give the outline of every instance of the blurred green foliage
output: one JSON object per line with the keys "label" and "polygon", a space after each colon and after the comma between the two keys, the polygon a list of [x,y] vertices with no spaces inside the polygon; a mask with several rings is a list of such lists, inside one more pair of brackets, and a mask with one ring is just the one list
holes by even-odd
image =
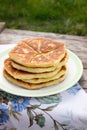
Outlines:
{"label": "blurred green foliage", "polygon": [[9,28],[20,29],[37,31],[50,32],[60,33],[65,34],[84,35],[86,36],[87,34],[87,0],[0,0],[0,21],[5,21],[7,25],[5,25]]}

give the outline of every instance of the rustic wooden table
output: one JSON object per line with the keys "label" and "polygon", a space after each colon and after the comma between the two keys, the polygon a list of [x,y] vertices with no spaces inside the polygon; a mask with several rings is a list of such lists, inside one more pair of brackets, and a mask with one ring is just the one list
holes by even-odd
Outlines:
{"label": "rustic wooden table", "polygon": [[86,77],[87,73],[87,37],[81,36],[64,35],[53,33],[37,32],[32,31],[16,30],[9,29],[5,28],[5,23],[1,22],[3,23],[0,23],[0,44],[11,44],[19,42],[22,38],[23,39],[31,37],[44,37],[59,41],[60,41],[66,44],[67,48],[74,52],[82,61],[84,69],[83,74],[79,82],[85,91],[87,92],[87,75]]}

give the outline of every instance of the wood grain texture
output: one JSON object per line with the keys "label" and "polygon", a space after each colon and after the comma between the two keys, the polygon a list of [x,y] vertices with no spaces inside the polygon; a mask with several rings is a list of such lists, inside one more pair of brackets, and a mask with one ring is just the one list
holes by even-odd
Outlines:
{"label": "wood grain texture", "polygon": [[2,32],[5,27],[5,22],[0,22],[0,34]]}
{"label": "wood grain texture", "polygon": [[43,37],[52,39],[58,41],[62,42],[66,44],[67,48],[74,52],[82,61],[84,69],[83,74],[79,82],[80,82],[81,86],[83,87],[86,92],[87,90],[87,75],[86,77],[87,73],[87,37],[80,36],[64,35],[52,33],[36,32],[32,31],[18,30],[4,29],[4,30],[0,35],[0,44],[9,44],[18,43],[20,40],[33,37]]}
{"label": "wood grain texture", "polygon": [[0,44],[7,44],[12,43],[10,44],[15,43],[16,43],[20,41],[22,39],[33,37],[44,37],[53,39],[57,41],[59,41],[65,43],[68,49],[69,49],[78,55],[81,60],[82,60],[84,68],[87,68],[87,55],[86,57],[87,53],[87,38],[85,37],[76,36],[68,35],[63,35],[52,33],[46,33],[38,32],[28,31],[16,30],[6,29],[1,33],[0,38]]}
{"label": "wood grain texture", "polygon": [[84,69],[83,72],[83,74],[79,82],[83,88],[87,91],[87,69]]}

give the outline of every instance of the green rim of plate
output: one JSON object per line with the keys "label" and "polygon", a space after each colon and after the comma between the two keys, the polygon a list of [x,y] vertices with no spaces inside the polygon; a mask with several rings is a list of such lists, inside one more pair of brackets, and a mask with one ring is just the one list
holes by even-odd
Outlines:
{"label": "green rim of plate", "polygon": [[[74,61],[76,65],[77,73],[76,73],[74,78],[73,78],[71,82],[67,82],[64,87],[60,87],[60,90],[59,88],[55,88],[57,89],[53,91],[54,90],[49,89],[49,91],[45,91],[45,92],[44,94],[42,90],[42,92],[37,90],[36,94],[34,89],[32,92],[31,90],[27,90],[27,92],[23,91],[25,92],[21,93],[17,91],[14,90],[14,91],[11,89],[7,90],[9,89],[4,89],[6,88],[5,85],[2,84],[4,83],[0,83],[1,86],[3,86],[3,89],[5,91],[12,94],[22,96],[36,97],[40,97],[47,96],[59,93],[71,87],[77,83],[81,77],[83,72],[83,66],[81,61],[78,56],[69,50],[68,49],[69,56],[72,60],[73,58],[73,62]],[[3,55],[4,57],[7,53],[8,55],[8,53],[11,49],[11,48],[4,51],[1,53],[0,52],[0,57],[1,59]]]}

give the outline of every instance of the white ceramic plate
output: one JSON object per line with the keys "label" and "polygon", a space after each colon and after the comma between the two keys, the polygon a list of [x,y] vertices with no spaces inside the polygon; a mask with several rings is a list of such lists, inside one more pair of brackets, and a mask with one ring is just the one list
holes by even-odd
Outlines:
{"label": "white ceramic plate", "polygon": [[28,90],[17,86],[12,84],[5,79],[3,75],[3,68],[4,58],[5,60],[8,56],[8,52],[10,51],[11,48],[10,46],[10,49],[8,47],[8,50],[3,51],[5,52],[0,53],[0,89],[1,89],[9,93],[16,95],[22,96],[35,97],[39,97],[51,95],[62,92],[63,91],[71,87],[80,79],[83,72],[83,68],[81,60],[72,52],[68,50],[69,55],[69,59],[67,63],[68,71],[66,77],[66,79],[62,82],[56,85],[50,86],[51,87],[42,88],[38,90]]}

